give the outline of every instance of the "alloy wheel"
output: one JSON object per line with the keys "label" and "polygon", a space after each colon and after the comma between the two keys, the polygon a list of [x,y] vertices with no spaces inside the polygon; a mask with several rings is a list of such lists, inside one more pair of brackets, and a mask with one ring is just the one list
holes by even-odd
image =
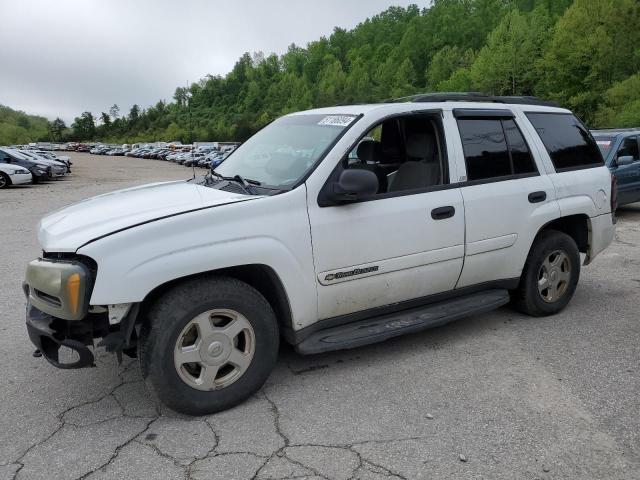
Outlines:
{"label": "alloy wheel", "polygon": [[541,297],[545,302],[550,303],[558,301],[567,291],[571,277],[571,265],[568,254],[561,250],[555,250],[546,257],[540,268],[538,276],[538,290]]}
{"label": "alloy wheel", "polygon": [[255,351],[255,334],[250,322],[239,312],[227,309],[212,309],[201,314],[188,322],[178,337],[174,350],[174,365],[181,379],[190,386],[198,390],[209,391],[225,388],[235,382],[246,372],[252,361]]}

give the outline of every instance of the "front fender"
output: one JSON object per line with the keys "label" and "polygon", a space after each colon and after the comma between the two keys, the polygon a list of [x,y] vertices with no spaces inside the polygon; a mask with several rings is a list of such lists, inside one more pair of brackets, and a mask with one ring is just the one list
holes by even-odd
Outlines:
{"label": "front fender", "polygon": [[305,193],[303,186],[291,192],[273,197],[189,213],[153,222],[116,233],[82,247],[77,253],[93,258],[98,263],[98,271],[90,301],[91,305],[140,302],[154,289],[170,281],[200,273],[247,264],[263,264],[273,269],[281,280],[289,299],[295,328],[305,326],[317,319],[317,298]]}

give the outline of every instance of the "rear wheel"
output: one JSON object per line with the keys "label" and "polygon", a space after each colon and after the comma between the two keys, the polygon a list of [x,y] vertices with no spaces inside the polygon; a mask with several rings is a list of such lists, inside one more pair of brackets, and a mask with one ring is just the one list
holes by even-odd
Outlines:
{"label": "rear wheel", "polygon": [[139,354],[143,375],[148,385],[161,401],[176,411],[193,415],[210,414],[232,407],[254,393],[263,385],[275,364],[279,345],[279,336],[276,318],[269,304],[261,294],[250,286],[235,279],[223,277],[211,277],[190,280],[168,291],[150,309],[144,322],[139,343]]}
{"label": "rear wheel", "polygon": [[513,304],[518,310],[529,315],[538,316],[552,315],[564,309],[571,299],[575,291],[578,282],[580,271],[580,257],[576,242],[568,235],[558,231],[548,230],[541,233],[537,238],[528,256],[518,288],[511,293]]}

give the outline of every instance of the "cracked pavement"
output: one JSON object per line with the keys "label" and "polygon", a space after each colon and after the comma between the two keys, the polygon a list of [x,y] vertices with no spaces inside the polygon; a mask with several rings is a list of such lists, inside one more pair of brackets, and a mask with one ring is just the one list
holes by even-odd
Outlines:
{"label": "cracked pavement", "polygon": [[550,318],[532,319],[505,308],[425,332],[358,349],[303,358],[284,345],[277,366],[264,388],[241,406],[218,414],[199,418],[181,416],[158,404],[146,391],[135,360],[127,359],[119,366],[114,356],[97,349],[97,368],[69,371],[56,370],[40,358],[34,358],[24,325],[24,297],[20,288],[26,263],[40,254],[35,236],[37,221],[47,212],[89,196],[150,181],[188,178],[192,171],[163,161],[73,155],[75,163],[71,178],[42,185],[0,191],[0,269],[4,283],[0,296],[0,392],[0,479],[130,479],[147,478],[214,479],[314,479],[359,480],[448,478],[525,479],[638,479],[640,470],[640,332],[638,308],[640,301],[640,203],[620,210],[615,243],[584,270],[574,299],[563,313]]}

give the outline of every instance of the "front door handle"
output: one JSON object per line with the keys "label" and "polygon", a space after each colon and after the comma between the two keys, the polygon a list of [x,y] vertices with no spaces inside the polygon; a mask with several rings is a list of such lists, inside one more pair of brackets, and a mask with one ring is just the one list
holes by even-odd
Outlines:
{"label": "front door handle", "polygon": [[528,201],[531,203],[537,203],[542,202],[546,200],[547,196],[545,191],[536,191],[538,192],[533,192],[528,195]]}
{"label": "front door handle", "polygon": [[431,211],[431,217],[435,220],[440,220],[448,218],[453,217],[455,213],[455,208],[452,206],[445,206],[436,208]]}

